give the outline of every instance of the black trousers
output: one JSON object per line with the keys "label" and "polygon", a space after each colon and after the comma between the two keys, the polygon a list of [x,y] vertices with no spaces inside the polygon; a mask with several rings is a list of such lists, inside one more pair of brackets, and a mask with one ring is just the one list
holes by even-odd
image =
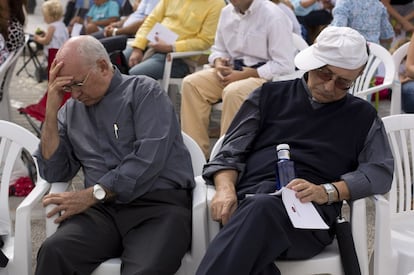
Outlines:
{"label": "black trousers", "polygon": [[[281,198],[264,194],[257,194],[243,200],[234,214],[210,244],[204,257],[196,273],[198,275],[228,275],[232,274],[243,275],[280,275],[280,272],[274,264],[275,259],[307,259],[317,254],[333,240],[333,233],[327,230],[307,230],[293,228]],[[334,208],[332,213],[327,213],[325,220],[328,224],[333,224],[336,216]]]}
{"label": "black trousers", "polygon": [[60,225],[57,231],[44,242],[38,252],[37,261],[36,275],[88,275],[102,262],[110,258],[120,257],[122,261],[121,275],[142,274],[146,275],[157,274],[174,274],[180,266],[183,255],[188,251],[191,241],[191,197],[190,192],[183,190],[164,190],[149,193],[127,205],[111,204],[97,204],[81,214],[72,217]]}

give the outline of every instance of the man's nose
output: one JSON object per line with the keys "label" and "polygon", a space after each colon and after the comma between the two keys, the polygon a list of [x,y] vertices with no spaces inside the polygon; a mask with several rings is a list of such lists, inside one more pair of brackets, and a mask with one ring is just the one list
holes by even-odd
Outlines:
{"label": "man's nose", "polygon": [[332,80],[326,81],[324,85],[326,90],[331,91],[333,91],[335,88],[335,78],[330,79]]}
{"label": "man's nose", "polygon": [[77,89],[73,89],[71,93],[72,98],[74,99],[78,99],[81,94],[81,91]]}

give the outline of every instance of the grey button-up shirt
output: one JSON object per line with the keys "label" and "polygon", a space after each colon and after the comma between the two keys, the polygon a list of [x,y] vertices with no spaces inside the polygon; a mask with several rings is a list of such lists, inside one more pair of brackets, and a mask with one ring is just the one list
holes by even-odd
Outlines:
{"label": "grey button-up shirt", "polygon": [[99,183],[117,194],[117,202],[124,203],[131,201],[148,192],[161,189],[192,189],[194,185],[191,158],[183,142],[180,127],[172,105],[167,95],[160,87],[156,81],[144,76],[127,76],[121,74],[116,70],[108,91],[100,102],[92,106],[86,106],[82,103],[72,99],[68,100],[58,113],[60,143],[58,149],[49,160],[43,159],[40,150],[35,154],[38,160],[41,176],[50,182],[67,181],[74,177],[82,166],[85,177],[85,187],[89,187]]}

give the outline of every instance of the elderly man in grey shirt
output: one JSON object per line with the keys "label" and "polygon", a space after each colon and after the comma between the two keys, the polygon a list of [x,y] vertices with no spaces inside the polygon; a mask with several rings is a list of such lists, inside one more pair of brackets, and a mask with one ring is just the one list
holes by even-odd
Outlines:
{"label": "elderly man in grey shirt", "polygon": [[[102,44],[92,36],[81,36],[69,39],[59,51],[50,71],[46,116],[42,131],[41,142],[37,156],[41,175],[49,181],[69,181],[82,167],[85,177],[85,190],[46,195],[42,203],[46,206],[53,203],[57,205],[47,216],[62,213],[56,220],[60,225],[56,233],[47,239],[39,250],[36,274],[90,274],[101,262],[114,257],[122,257],[122,274],[174,274],[180,265],[182,257],[189,248],[191,235],[191,191],[194,185],[190,156],[183,142],[178,121],[172,105],[156,81],[143,76],[126,76],[114,69]],[[59,110],[61,100],[65,92],[72,92],[72,98]]]}

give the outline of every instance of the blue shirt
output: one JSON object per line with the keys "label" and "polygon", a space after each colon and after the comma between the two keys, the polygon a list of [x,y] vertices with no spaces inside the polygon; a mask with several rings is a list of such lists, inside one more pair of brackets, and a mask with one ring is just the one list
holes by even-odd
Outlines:
{"label": "blue shirt", "polygon": [[298,16],[305,16],[311,12],[316,10],[320,10],[323,8],[321,4],[318,2],[316,2],[308,7],[305,8],[300,4],[301,0],[291,0],[292,6],[293,4],[295,14]]}
{"label": "blue shirt", "polygon": [[125,27],[130,25],[138,21],[142,20],[151,13],[154,8],[158,4],[159,0],[142,0],[139,4],[138,8],[133,13],[129,15],[126,21],[124,22],[123,27]]}
{"label": "blue shirt", "polygon": [[119,6],[117,2],[109,0],[101,5],[100,6],[94,5],[90,8],[87,14],[87,17],[91,17],[92,21],[96,21],[106,19],[113,17],[119,17]]}
{"label": "blue shirt", "polygon": [[367,41],[380,44],[380,40],[387,39],[394,37],[394,32],[389,20],[389,16],[385,7],[379,0],[341,0],[336,2],[335,8],[333,10],[333,20],[330,25],[341,27],[345,26],[353,28],[363,35]]}

